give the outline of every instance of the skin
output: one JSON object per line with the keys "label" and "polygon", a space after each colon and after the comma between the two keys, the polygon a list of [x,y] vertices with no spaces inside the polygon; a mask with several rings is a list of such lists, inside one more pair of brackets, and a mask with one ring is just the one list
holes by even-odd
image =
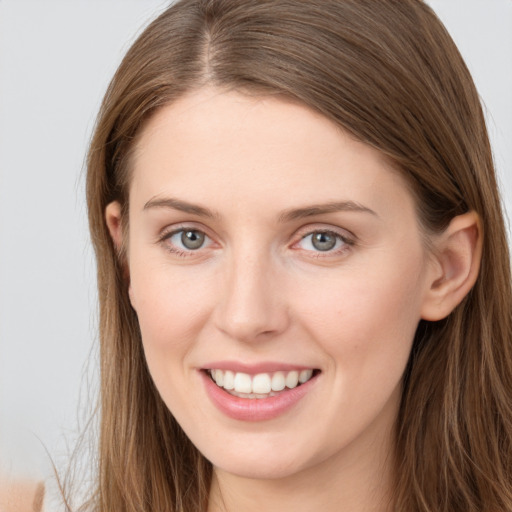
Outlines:
{"label": "skin", "polygon": [[[392,483],[393,428],[400,400],[401,382],[419,319],[442,319],[462,298],[476,276],[473,254],[478,246],[478,222],[473,215],[457,221],[435,243],[439,253],[434,259],[425,247],[413,199],[402,178],[377,151],[350,137],[327,119],[300,104],[277,98],[263,98],[206,88],[187,95],[156,113],[146,126],[136,145],[130,190],[127,252],[130,298],[139,320],[147,363],[162,398],[195,445],[215,465],[209,512],[266,510],[387,511]],[[277,418],[259,422],[234,420],[221,413],[206,395],[200,369],[220,359],[254,364],[270,361],[319,369],[321,373],[302,400]],[[123,244],[119,203],[107,207],[106,220],[116,244]],[[180,229],[197,230],[207,235],[204,245],[193,251],[180,243]],[[337,240],[335,249],[321,252],[313,246],[310,234],[328,230]],[[345,209],[286,216],[290,211],[343,201]],[[169,198],[210,210],[212,216],[176,208]]]}

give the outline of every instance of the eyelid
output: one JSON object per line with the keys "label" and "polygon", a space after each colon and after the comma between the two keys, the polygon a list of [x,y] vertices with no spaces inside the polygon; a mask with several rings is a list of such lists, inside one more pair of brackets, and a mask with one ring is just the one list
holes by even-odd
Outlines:
{"label": "eyelid", "polygon": [[331,233],[336,235],[340,237],[348,243],[356,244],[357,240],[357,236],[353,233],[347,229],[336,226],[323,224],[308,224],[307,226],[303,226],[295,232],[295,236],[297,239],[297,241],[301,240],[307,236],[316,233]]}
{"label": "eyelid", "polygon": [[[336,226],[321,224],[303,226],[303,227],[296,231],[295,239],[291,246],[294,249],[309,253],[308,256],[316,258],[326,258],[340,256],[344,254],[354,246],[357,242],[357,237],[351,232],[343,228]],[[342,247],[335,249],[325,251],[305,249],[298,246],[302,241],[316,233],[327,233],[336,236],[342,243]]]}
{"label": "eyelid", "polygon": [[157,238],[157,242],[162,241],[179,232],[188,230],[193,231],[197,231],[202,233],[209,238],[213,239],[207,228],[194,222],[184,222],[180,223],[169,225],[165,227],[158,232]]}
{"label": "eyelid", "polygon": [[[194,222],[184,222],[182,223],[174,224],[164,227],[159,233],[157,237],[156,243],[165,246],[166,250],[175,255],[183,257],[188,257],[204,255],[204,251],[209,249],[216,243],[214,237],[210,235],[209,230],[202,226],[198,226],[198,224]],[[195,249],[184,248],[171,244],[169,241],[173,236],[184,231],[194,231],[202,233],[207,241],[206,245]]]}

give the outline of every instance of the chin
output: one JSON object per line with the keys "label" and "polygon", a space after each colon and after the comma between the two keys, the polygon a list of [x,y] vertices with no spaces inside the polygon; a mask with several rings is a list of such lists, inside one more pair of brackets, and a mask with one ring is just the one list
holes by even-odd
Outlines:
{"label": "chin", "polygon": [[257,480],[279,480],[287,478],[300,472],[303,468],[290,464],[283,463],[283,461],[264,461],[248,462],[247,460],[241,461],[230,461],[222,460],[222,465],[213,464],[216,469],[221,471],[241,478]]}
{"label": "chin", "polygon": [[203,452],[216,469],[242,478],[264,480],[273,480],[284,479],[302,472],[320,462],[320,457],[307,453],[298,446],[293,448],[295,453],[287,453],[282,447],[265,447],[260,443],[254,442],[252,450],[244,451],[236,449],[229,451],[225,450],[211,454]]}

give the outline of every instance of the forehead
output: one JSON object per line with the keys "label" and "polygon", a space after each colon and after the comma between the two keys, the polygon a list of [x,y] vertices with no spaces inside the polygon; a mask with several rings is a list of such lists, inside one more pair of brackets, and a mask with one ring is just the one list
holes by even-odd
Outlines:
{"label": "forehead", "polygon": [[393,169],[382,153],[356,140],[330,120],[302,104],[278,97],[255,97],[235,92],[227,92],[214,89],[203,89],[187,95],[158,111],[145,127],[138,141],[133,157],[133,173],[130,197],[135,193],[140,202],[164,194],[200,202],[214,202],[218,205],[254,203],[268,206],[279,203],[281,208],[293,207],[297,203],[364,199],[379,207],[383,195],[410,196],[401,176]]}

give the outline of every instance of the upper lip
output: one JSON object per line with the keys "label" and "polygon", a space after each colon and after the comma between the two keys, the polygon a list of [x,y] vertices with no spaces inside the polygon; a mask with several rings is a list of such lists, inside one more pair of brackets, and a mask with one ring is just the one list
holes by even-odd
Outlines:
{"label": "upper lip", "polygon": [[270,361],[255,363],[249,363],[234,361],[215,361],[201,366],[200,370],[218,369],[226,371],[229,370],[238,373],[236,372],[251,374],[268,373],[280,371],[292,371],[296,370],[298,371],[310,369],[317,369],[313,366],[309,365],[285,363]]}

